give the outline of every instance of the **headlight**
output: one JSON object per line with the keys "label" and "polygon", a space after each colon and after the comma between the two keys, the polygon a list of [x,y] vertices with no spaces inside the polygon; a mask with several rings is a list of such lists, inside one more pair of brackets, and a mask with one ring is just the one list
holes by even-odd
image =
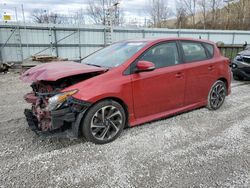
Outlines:
{"label": "headlight", "polygon": [[238,55],[234,58],[238,61],[243,61],[243,57],[240,55]]}
{"label": "headlight", "polygon": [[77,90],[71,90],[73,91],[69,91],[61,93],[60,93],[50,98],[49,97],[48,104],[48,109],[49,111],[54,110],[60,107],[63,103],[68,97],[73,95],[79,91]]}

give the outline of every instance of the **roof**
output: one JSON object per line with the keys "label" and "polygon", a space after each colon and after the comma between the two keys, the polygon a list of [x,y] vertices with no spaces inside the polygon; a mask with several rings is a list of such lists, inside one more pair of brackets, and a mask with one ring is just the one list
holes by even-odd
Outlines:
{"label": "roof", "polygon": [[204,42],[212,44],[216,44],[213,42],[208,40],[202,39],[189,38],[183,37],[165,37],[163,38],[149,38],[135,39],[125,40],[123,41],[132,42],[150,42],[148,43],[155,42],[159,42],[171,40],[186,40],[191,41]]}

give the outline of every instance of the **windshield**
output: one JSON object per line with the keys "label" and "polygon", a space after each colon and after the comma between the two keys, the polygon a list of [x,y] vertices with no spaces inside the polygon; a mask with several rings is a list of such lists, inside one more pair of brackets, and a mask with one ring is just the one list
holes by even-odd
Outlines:
{"label": "windshield", "polygon": [[146,42],[119,42],[113,44],[98,51],[88,56],[84,59],[83,59],[81,63],[83,63],[96,66],[112,68],[112,67],[116,67],[122,64],[136,53],[146,45]]}

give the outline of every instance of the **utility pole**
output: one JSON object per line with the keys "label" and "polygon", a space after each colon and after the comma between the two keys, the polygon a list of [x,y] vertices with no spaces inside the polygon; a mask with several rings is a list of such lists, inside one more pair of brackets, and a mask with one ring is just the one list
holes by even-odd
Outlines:
{"label": "utility pole", "polygon": [[27,29],[26,25],[26,21],[24,11],[24,7],[22,3],[21,5],[22,11],[23,21],[25,33],[26,39],[26,45],[28,53],[28,58],[30,55],[30,51],[29,46],[28,42],[29,44]]}
{"label": "utility pole", "polygon": [[113,34],[113,24],[117,24],[116,12],[119,4],[119,2],[117,2],[112,5],[113,6],[108,6],[107,10],[104,12],[106,13],[105,16],[105,33],[104,31],[105,35],[105,45],[109,45],[113,42],[112,38]]}

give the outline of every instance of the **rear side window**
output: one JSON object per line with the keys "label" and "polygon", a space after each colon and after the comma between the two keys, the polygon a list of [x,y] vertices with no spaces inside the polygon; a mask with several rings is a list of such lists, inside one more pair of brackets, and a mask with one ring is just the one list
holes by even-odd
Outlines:
{"label": "rear side window", "polygon": [[209,52],[209,56],[212,57],[214,56],[214,46],[210,44],[207,43],[203,43],[205,47],[208,51]]}
{"label": "rear side window", "polygon": [[197,42],[181,42],[182,47],[184,52],[184,58],[186,62],[199,61],[208,59],[208,57],[205,49],[201,43]]}

